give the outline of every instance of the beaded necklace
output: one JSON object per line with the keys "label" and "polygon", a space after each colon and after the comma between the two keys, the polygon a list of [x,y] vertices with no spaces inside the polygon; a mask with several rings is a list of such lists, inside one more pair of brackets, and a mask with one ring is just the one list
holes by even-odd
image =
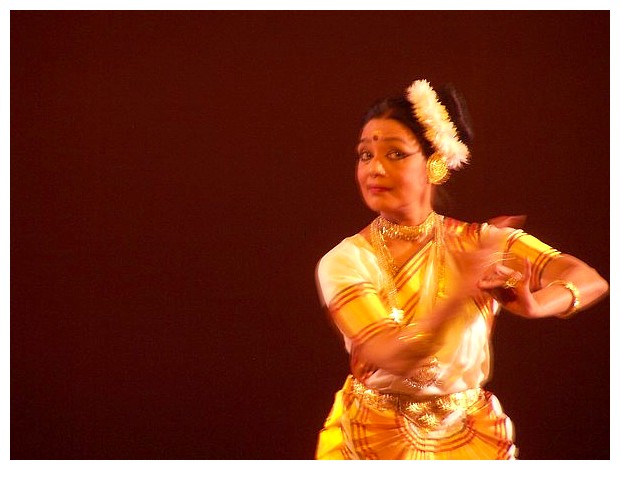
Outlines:
{"label": "beaded necklace", "polygon": [[426,236],[430,233],[434,226],[437,215],[434,211],[432,211],[421,224],[413,226],[396,224],[388,220],[382,216],[377,217],[375,221],[381,235],[388,238],[393,239],[395,238],[410,241],[415,241]]}

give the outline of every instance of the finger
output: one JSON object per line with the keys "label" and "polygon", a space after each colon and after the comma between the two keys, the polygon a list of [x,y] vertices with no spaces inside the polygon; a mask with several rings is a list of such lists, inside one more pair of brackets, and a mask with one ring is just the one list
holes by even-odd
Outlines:
{"label": "finger", "polygon": [[517,282],[522,280],[523,275],[520,271],[501,265],[498,269],[499,275],[507,281],[509,280],[513,282]]}
{"label": "finger", "polygon": [[488,219],[488,223],[495,226],[499,228],[505,227],[520,228],[524,225],[527,217],[526,215],[518,215],[510,216],[507,215],[495,217],[489,220]]}
{"label": "finger", "polygon": [[483,279],[478,281],[478,288],[485,290],[490,290],[498,288],[504,288],[506,284],[506,280],[498,277],[491,279]]}

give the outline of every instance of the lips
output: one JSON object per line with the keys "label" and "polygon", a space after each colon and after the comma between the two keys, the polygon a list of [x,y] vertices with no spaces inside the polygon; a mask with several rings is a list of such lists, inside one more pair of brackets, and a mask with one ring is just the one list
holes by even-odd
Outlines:
{"label": "lips", "polygon": [[367,185],[367,190],[371,193],[377,194],[384,193],[391,190],[390,188],[385,187],[378,185]]}

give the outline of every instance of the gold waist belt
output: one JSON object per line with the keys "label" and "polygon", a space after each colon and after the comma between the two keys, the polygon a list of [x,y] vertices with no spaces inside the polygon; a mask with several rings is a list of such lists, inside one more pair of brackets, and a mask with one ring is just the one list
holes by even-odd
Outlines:
{"label": "gold waist belt", "polygon": [[367,387],[361,382],[353,377],[349,391],[370,407],[380,410],[394,410],[399,412],[419,427],[429,430],[439,428],[447,424],[453,424],[456,420],[464,418],[468,410],[483,396],[483,391],[480,387],[419,401],[409,396],[402,394],[381,393],[376,390]]}

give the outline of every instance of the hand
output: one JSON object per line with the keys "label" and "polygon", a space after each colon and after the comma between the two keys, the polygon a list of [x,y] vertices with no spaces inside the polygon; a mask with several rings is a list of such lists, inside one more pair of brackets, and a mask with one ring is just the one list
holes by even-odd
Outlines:
{"label": "hand", "polygon": [[496,227],[501,228],[505,227],[509,227],[517,229],[522,227],[525,223],[527,216],[525,215],[520,215],[510,216],[506,215],[504,216],[499,216],[488,220],[487,223]]}
{"label": "hand", "polygon": [[542,308],[537,301],[530,289],[532,268],[530,261],[525,258],[523,270],[523,273],[500,264],[497,264],[493,270],[484,278],[479,283],[480,289],[487,291],[502,304],[502,306],[512,313],[523,317],[534,318],[538,317],[542,315]]}
{"label": "hand", "polygon": [[453,252],[452,256],[455,262],[457,275],[452,294],[463,297],[468,296],[477,295],[480,289],[489,290],[503,285],[513,271],[501,265],[502,257],[494,246],[487,246],[478,250]]}

